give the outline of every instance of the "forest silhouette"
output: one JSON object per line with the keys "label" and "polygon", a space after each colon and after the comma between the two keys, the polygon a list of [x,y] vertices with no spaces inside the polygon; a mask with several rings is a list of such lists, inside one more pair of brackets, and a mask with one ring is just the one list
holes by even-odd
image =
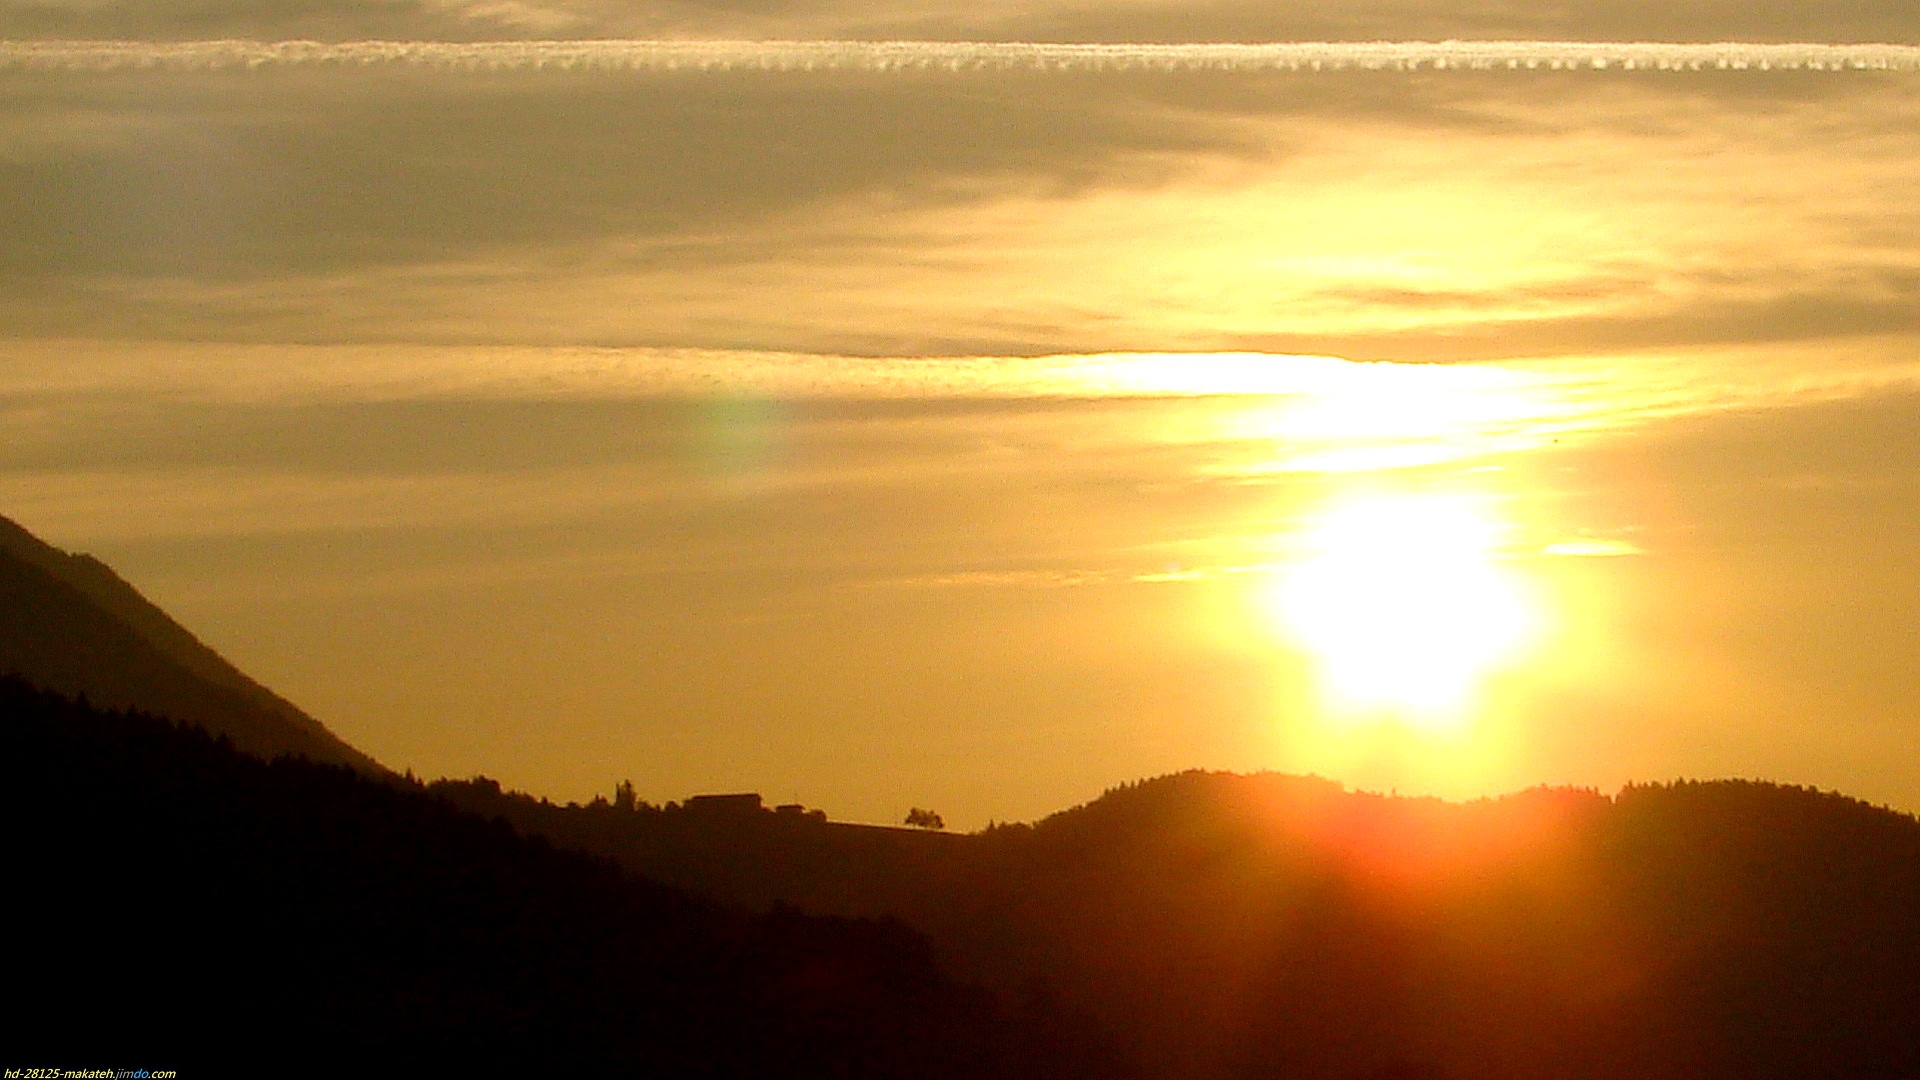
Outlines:
{"label": "forest silhouette", "polygon": [[852,826],[767,813],[719,818],[668,807],[556,806],[477,780],[432,785],[452,802],[621,861],[634,870],[750,909],[785,903],[836,914],[894,914],[930,936],[943,963],[966,979],[1095,1019],[1145,1075],[1194,1078],[1877,1077],[1920,1077],[1920,820],[1833,794],[1754,781],[1636,785],[1611,798],[1589,790],[1545,789],[1463,804],[1351,792],[1320,778],[1191,772],[1128,785],[1033,825],[998,826],[968,837]]}
{"label": "forest silhouette", "polygon": [[1830,793],[1745,780],[1634,785],[1616,794],[1549,788],[1467,803],[1351,792],[1323,778],[1191,772],[1131,783],[1033,824],[995,825],[977,834],[845,824],[743,793],[650,806],[623,780],[608,799],[559,806],[480,777],[424,783],[383,770],[223,661],[100,564],[53,550],[0,521],[1,671],[0,771],[9,835],[13,967],[33,984],[8,1021],[37,1054],[161,1053],[215,1057],[598,1068],[644,1077],[1164,1077],[1172,1080],[1913,1079],[1920,1076],[1920,819]]}
{"label": "forest silhouette", "polygon": [[625,1069],[632,1075],[726,1077],[1094,1077],[1117,1068],[1060,1022],[1011,1016],[987,993],[959,985],[939,970],[924,939],[897,921],[814,917],[790,910],[745,915],[466,812],[411,786],[292,756],[268,762],[236,751],[229,740],[143,714],[106,712],[0,677],[0,794],[12,831],[7,870],[13,889],[10,969],[33,981],[8,1018],[15,1052],[31,1041],[40,1061],[129,1055],[295,1069],[408,1065]]}

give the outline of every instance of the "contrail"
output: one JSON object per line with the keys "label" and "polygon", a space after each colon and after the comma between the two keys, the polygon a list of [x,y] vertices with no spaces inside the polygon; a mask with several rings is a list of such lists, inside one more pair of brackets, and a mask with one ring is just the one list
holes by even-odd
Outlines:
{"label": "contrail", "polygon": [[850,71],[1122,71],[1569,70],[1766,71],[1795,70],[1920,72],[1920,45],[1899,44],[1584,42],[1538,41],[1348,42],[1229,44],[1146,44],[889,41],[716,41],[616,40],[453,42],[401,41],[342,42],[213,40],[180,42],[92,41],[0,41],[0,70],[95,71],[136,70],[225,70],[317,65],[343,67],[408,66],[455,71],[555,70],[656,72],[845,70]]}

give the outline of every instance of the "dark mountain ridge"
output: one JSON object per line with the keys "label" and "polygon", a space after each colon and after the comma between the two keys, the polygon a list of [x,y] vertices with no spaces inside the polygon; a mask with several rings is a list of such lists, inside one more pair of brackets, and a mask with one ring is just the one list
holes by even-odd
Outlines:
{"label": "dark mountain ridge", "polygon": [[[581,1063],[646,1059],[646,1075],[1070,1075],[1127,1071],[1174,1080],[1636,1078],[1655,1080],[1920,1080],[1920,820],[1833,794],[1745,780],[1632,786],[1615,795],[1551,788],[1462,804],[1352,792],[1321,778],[1191,772],[1126,785],[1040,822],[963,835],[833,824],[804,814],[704,812],[631,800],[559,807],[480,780],[436,782],[428,794],[382,770],[231,667],[96,561],[55,551],[0,519],[0,670],[102,703],[173,714],[264,758],[291,754],[379,773],[381,785],[312,761],[243,762],[209,736],[151,736],[155,721],[110,716],[0,680],[0,715],[34,718],[2,756],[15,881],[44,883],[16,918],[19,970],[60,970],[21,1028],[78,1035],[91,1015],[61,1002],[96,1000],[87,964],[126,971],[212,970],[249,993],[102,1008],[143,1050],[207,1030],[208,1014],[293,1042],[510,1055],[544,1039],[577,1049]],[[1018,1023],[941,972],[1027,1003]],[[665,885],[639,883],[551,845],[587,851]],[[1112,1033],[1120,1058],[1107,1059],[1078,1016]],[[868,1021],[923,1033],[906,1042],[867,1028]]]}
{"label": "dark mountain ridge", "polygon": [[1147,1075],[1191,1078],[1439,1076],[1471,1080],[1537,1077],[1795,1078],[1820,1076],[1898,1080],[1920,1076],[1920,820],[1813,789],[1739,781],[1631,786],[1612,798],[1588,790],[1542,789],[1462,804],[1352,792],[1321,778],[1191,772],[1125,786],[1040,822],[957,837],[843,826],[764,813],[717,820],[666,807],[557,807],[473,782],[436,784],[451,800],[617,859],[635,870],[745,907],[780,902],[840,915],[891,911],[931,937],[943,961],[964,978],[1049,1000],[1102,1022]]}
{"label": "dark mountain ridge", "polygon": [[141,714],[109,713],[0,677],[0,817],[8,823],[9,969],[33,981],[9,1012],[10,1049],[43,1060],[138,1056],[200,1063],[272,1060],[274,1069],[488,1068],[593,1069],[643,1077],[958,1078],[1110,1076],[1116,1064],[1059,1022],[1012,1017],[988,994],[957,985],[940,972],[925,941],[896,921],[819,918],[788,911],[746,916],[456,809],[416,788],[293,756],[263,762],[204,732]]}
{"label": "dark mountain ridge", "polygon": [[378,774],[386,771],[369,757],[340,740],[316,720],[240,672],[98,560],[49,546],[15,523],[0,516],[0,674],[15,673],[32,683],[112,708],[139,708],[189,722],[230,737],[239,748],[266,757],[295,754]]}

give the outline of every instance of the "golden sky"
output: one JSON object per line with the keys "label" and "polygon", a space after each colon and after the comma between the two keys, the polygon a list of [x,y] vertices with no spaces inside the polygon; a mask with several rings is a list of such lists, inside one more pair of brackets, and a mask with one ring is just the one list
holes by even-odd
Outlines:
{"label": "golden sky", "polygon": [[[1910,70],[1568,68],[1263,70],[1185,62],[770,65],[622,66],[450,62],[446,42],[647,38],[1159,43],[1426,40],[1899,44],[1920,41],[1920,13],[1905,3],[1167,5],[1146,0],[968,5],[333,0],[124,5],[74,0],[0,0],[0,510],[59,546],[98,554],[230,658],[385,763],[430,775],[484,773],[555,799],[585,798],[628,776],[649,799],[742,788],[872,821],[931,805],[960,827],[1047,814],[1126,779],[1191,767],[1317,771],[1363,787],[1471,795],[1534,785],[1737,775],[1809,783],[1920,810],[1920,584],[1910,570],[1920,495],[1920,75]],[[407,42],[387,61],[131,62],[211,39]],[[128,63],[22,60],[48,39],[118,39]]]}

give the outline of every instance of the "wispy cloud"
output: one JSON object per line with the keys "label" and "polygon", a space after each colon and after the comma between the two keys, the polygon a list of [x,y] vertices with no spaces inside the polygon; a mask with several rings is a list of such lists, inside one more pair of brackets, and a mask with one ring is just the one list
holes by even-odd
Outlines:
{"label": "wispy cloud", "polygon": [[1614,538],[1583,537],[1549,543],[1541,548],[1541,554],[1549,556],[1603,558],[1642,555],[1647,554],[1644,548],[1630,542]]}
{"label": "wispy cloud", "polygon": [[127,399],[244,404],[399,401],[704,399],[959,401],[1236,398],[1255,403],[1288,400],[1312,403],[1314,411],[1289,419],[1288,430],[1342,438],[1427,430],[1416,419],[1442,429],[1448,419],[1479,426],[1525,422],[1557,435],[1627,419],[1637,423],[1696,412],[1785,406],[1904,392],[1920,384],[1920,368],[1897,342],[1833,356],[1795,348],[1675,351],[1646,356],[1585,355],[1521,362],[1436,365],[1263,353],[1122,353],[1037,356],[889,357],[698,349],[429,346],[337,346],[18,341],[0,343],[0,395],[19,403]]}
{"label": "wispy cloud", "polygon": [[1858,70],[1920,72],[1920,46],[1897,44],[1603,42],[1537,41],[1193,43],[1085,43],[815,40],[749,41],[603,40],[454,42],[434,41],[20,41],[0,43],[0,68],[91,71],[152,68],[209,70],[311,65],[347,66],[404,65],[467,71],[524,70],[636,71],[831,70],[887,71],[992,69],[1034,71],[1160,70],[1165,71],[1304,71],[1470,69],[1837,71]]}

